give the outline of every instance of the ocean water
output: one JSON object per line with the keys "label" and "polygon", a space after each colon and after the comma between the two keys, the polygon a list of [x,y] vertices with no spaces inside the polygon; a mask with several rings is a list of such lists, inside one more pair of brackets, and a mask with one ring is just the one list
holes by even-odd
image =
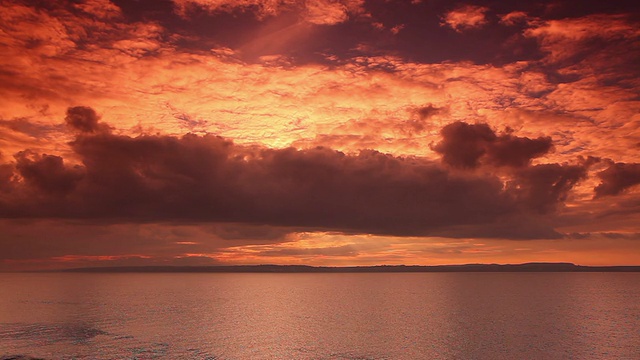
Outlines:
{"label": "ocean water", "polygon": [[0,274],[0,357],[19,354],[48,359],[493,359],[640,359],[640,273],[385,273],[337,274],[205,274],[94,274],[49,273],[45,274]]}

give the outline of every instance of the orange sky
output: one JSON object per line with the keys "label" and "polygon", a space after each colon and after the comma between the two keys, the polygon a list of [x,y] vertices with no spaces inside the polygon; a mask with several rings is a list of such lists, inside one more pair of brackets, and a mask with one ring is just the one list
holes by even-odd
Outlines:
{"label": "orange sky", "polygon": [[136,264],[292,264],[331,265],[502,263],[565,261],[588,265],[640,265],[640,70],[640,6],[586,2],[578,9],[566,2],[412,1],[315,0],[31,1],[8,0],[0,4],[0,204],[0,270]]}

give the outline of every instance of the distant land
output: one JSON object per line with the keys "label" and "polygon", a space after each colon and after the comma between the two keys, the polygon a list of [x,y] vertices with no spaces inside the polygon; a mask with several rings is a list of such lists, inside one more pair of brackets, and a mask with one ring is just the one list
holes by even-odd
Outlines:
{"label": "distant land", "polygon": [[164,273],[168,272],[177,273],[375,273],[408,272],[640,272],[640,266],[585,266],[568,263],[524,263],[522,264],[475,264],[453,265],[420,266],[416,265],[393,265],[333,267],[297,265],[247,265],[225,266],[134,266],[112,267],[89,267],[58,270],[54,272],[95,273]]}

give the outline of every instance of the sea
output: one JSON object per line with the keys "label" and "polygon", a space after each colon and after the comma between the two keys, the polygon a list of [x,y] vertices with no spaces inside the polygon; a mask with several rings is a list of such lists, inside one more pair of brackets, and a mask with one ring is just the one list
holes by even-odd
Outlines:
{"label": "sea", "polygon": [[640,273],[56,273],[0,273],[0,358],[85,359],[490,359],[640,359]]}

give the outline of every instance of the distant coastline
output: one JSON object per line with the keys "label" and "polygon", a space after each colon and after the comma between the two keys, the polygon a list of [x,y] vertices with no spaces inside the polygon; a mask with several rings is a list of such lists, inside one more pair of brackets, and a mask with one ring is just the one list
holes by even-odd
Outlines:
{"label": "distant coastline", "polygon": [[586,266],[569,263],[525,263],[521,264],[476,264],[421,266],[417,265],[393,265],[332,267],[297,265],[246,265],[224,266],[130,266],[108,267],[88,267],[56,270],[47,272],[84,273],[399,273],[422,272],[640,272],[640,266]]}

